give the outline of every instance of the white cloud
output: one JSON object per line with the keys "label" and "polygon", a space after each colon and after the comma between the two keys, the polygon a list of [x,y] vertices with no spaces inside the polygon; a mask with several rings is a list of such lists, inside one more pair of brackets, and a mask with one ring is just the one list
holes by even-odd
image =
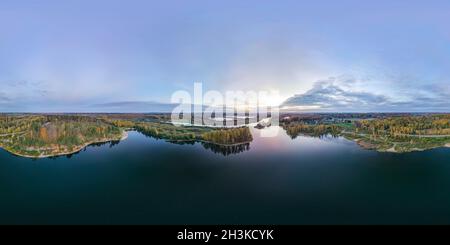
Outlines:
{"label": "white cloud", "polygon": [[[382,94],[378,94],[368,90],[356,89],[354,87],[361,87],[362,82],[357,79],[350,77],[344,76],[336,78],[333,77],[328,79],[315,82],[312,88],[305,93],[292,96],[283,103],[282,107],[289,110],[324,111],[349,112],[356,111],[360,112],[369,111],[373,112],[380,111],[399,111],[412,112],[425,111],[447,112],[450,110],[449,87],[436,84],[430,85],[419,89],[411,87],[408,90],[408,96],[402,96],[402,99]],[[401,91],[396,94],[402,95]]]}

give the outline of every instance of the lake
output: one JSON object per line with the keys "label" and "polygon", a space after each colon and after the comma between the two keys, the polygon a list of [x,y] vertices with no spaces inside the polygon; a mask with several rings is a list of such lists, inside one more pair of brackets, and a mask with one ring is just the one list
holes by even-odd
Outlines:
{"label": "lake", "polygon": [[362,149],[355,143],[342,138],[325,137],[317,138],[302,136],[292,139],[281,130],[277,137],[261,138],[258,130],[252,129],[254,140],[250,145],[226,149],[198,143],[179,145],[148,137],[136,132],[129,132],[129,138],[119,143],[90,146],[75,155],[35,160],[15,156],[0,149],[0,224],[6,224],[450,224],[450,148],[442,148],[426,151],[401,154],[376,152]]}

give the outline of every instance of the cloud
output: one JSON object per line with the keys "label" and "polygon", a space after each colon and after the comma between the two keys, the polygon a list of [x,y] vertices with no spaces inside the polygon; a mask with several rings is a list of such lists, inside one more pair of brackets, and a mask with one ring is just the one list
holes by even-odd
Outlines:
{"label": "cloud", "polygon": [[24,80],[17,80],[13,81],[7,82],[7,86],[8,84],[11,87],[15,87],[13,88],[17,87],[26,86],[28,83],[28,81]]}
{"label": "cloud", "polygon": [[8,112],[13,111],[15,112],[28,111],[28,108],[36,108],[46,103],[49,104],[59,104],[57,103],[48,102],[50,97],[51,93],[47,88],[46,82],[38,80],[23,80],[20,79],[16,80],[12,80],[0,81],[0,84],[2,84],[0,94],[0,112]]}
{"label": "cloud", "polygon": [[9,96],[12,101],[13,97],[15,99],[25,100],[34,98],[36,97],[45,96],[49,94],[49,92],[46,87],[46,82],[42,81],[15,80],[11,81],[1,82],[6,85],[2,87],[4,92],[5,91],[11,96]]}
{"label": "cloud", "polygon": [[12,100],[3,92],[0,92],[0,103],[9,102]]}
{"label": "cloud", "polygon": [[343,77],[332,78],[315,82],[312,88],[306,92],[302,94],[295,95],[287,99],[281,106],[282,109],[295,111],[350,112],[356,111],[361,112],[397,112],[401,111],[408,112],[448,112],[450,109],[450,88],[441,84],[433,84],[420,88],[410,88],[407,95],[398,93],[398,98],[374,93],[370,91],[360,90],[353,89],[353,85],[362,83],[355,78]]}
{"label": "cloud", "polygon": [[[317,81],[310,90],[303,94],[295,95],[287,99],[282,105],[282,107],[289,108],[302,107],[323,110],[352,110],[359,108],[367,110],[373,108],[383,106],[388,102],[388,98],[384,96],[362,91],[353,91],[347,90],[343,87],[355,83],[354,79],[348,78],[344,79],[328,78],[330,79]],[[339,83],[343,84],[345,85],[339,85]]]}
{"label": "cloud", "polygon": [[406,101],[396,102],[391,103],[390,107],[397,108],[409,108],[417,111],[446,112],[450,112],[450,86],[441,84],[432,84],[420,87],[418,91],[411,93],[410,100]]}

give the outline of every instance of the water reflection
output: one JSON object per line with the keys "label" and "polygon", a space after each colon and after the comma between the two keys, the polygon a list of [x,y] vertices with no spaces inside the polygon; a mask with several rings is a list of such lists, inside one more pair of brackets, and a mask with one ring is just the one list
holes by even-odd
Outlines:
{"label": "water reflection", "polygon": [[233,154],[237,154],[241,153],[245,151],[249,151],[250,149],[250,143],[241,144],[228,146],[222,145],[213,144],[209,143],[202,142],[201,144],[202,144],[204,148],[213,151],[214,153],[218,153],[221,154],[225,156]]}
{"label": "water reflection", "polygon": [[[178,141],[166,140],[166,142],[179,145],[193,145],[198,142],[206,149],[218,154],[221,154],[225,156],[242,153],[242,152],[251,150],[250,149],[250,143],[237,144],[231,145],[220,145],[212,143],[191,140],[183,141]],[[152,136],[147,134],[142,134],[149,138],[156,139],[158,140],[162,138],[160,138]]]}
{"label": "water reflection", "polygon": [[[450,147],[427,151],[401,154],[383,153],[361,149],[356,143],[343,138],[298,136],[294,141],[281,129],[276,137],[260,137],[260,133],[268,128],[260,130],[252,129],[254,140],[250,143],[242,146],[224,147],[196,142],[185,142],[167,143],[163,140],[150,139],[135,131],[129,133],[128,139],[123,141],[97,144],[75,157],[59,157],[55,160],[39,159],[39,164],[30,164],[30,158],[15,157],[0,149],[0,173],[2,200],[0,204],[0,224],[216,224],[257,223],[280,224],[450,224],[450,165]],[[183,148],[175,144],[187,144]],[[222,155],[237,154],[227,157]]]}
{"label": "water reflection", "polygon": [[[325,143],[327,139],[338,139],[339,136],[331,134],[309,135],[300,134],[290,135],[284,128],[272,126],[260,129],[251,128],[251,132],[253,136],[253,141],[248,143],[229,145],[220,145],[212,143],[192,140],[179,140],[173,141],[141,132],[133,131],[147,138],[164,141],[172,144],[181,145],[194,145],[198,143],[202,145],[204,149],[211,151],[216,154],[220,154],[224,156],[239,154],[250,150],[250,144],[253,144],[253,150],[260,151],[275,150],[290,149],[294,148],[300,150],[301,148],[294,141],[300,138],[304,141],[306,140],[310,143],[308,149],[314,148],[311,146],[321,143]],[[120,139],[112,141],[90,144],[79,151],[71,154],[49,157],[49,159],[66,158],[71,159],[73,156],[86,151],[88,147],[93,147],[97,148],[108,144],[110,149],[121,143]],[[273,129],[280,130],[276,137],[260,137],[261,132],[264,131],[275,130]],[[306,148],[303,144],[302,148]]]}
{"label": "water reflection", "polygon": [[[63,155],[47,157],[50,159],[55,159],[63,157],[70,159],[75,155],[80,154],[78,153],[86,151],[88,147],[99,147],[110,144],[109,145],[109,148],[113,148],[113,147],[118,145],[121,141],[119,140],[112,140],[114,141],[101,142],[97,143],[93,143],[85,147],[74,153]],[[35,158],[34,160],[36,160]]]}
{"label": "water reflection", "polygon": [[[239,154],[250,150],[250,144],[260,145],[257,141],[264,141],[264,146],[270,145],[274,144],[278,146],[288,147],[284,144],[288,144],[289,148],[293,148],[291,140],[292,141],[300,137],[308,139],[317,139],[321,141],[327,139],[336,139],[340,137],[332,134],[306,135],[301,134],[293,135],[289,135],[285,129],[281,127],[272,126],[261,129],[257,129],[251,128],[254,140],[250,143],[237,144],[233,145],[220,145],[212,143],[193,140],[170,140],[148,134],[141,132],[135,131],[147,138],[158,140],[162,140],[169,143],[179,145],[193,145],[199,142],[205,149],[224,156]],[[281,130],[277,131],[281,134],[276,137],[272,137],[266,138],[256,137],[263,131],[275,130]],[[121,142],[119,141],[109,143],[111,147]],[[98,144],[94,144],[91,146],[101,146],[106,143],[100,143]],[[281,140],[283,142],[278,142]]]}

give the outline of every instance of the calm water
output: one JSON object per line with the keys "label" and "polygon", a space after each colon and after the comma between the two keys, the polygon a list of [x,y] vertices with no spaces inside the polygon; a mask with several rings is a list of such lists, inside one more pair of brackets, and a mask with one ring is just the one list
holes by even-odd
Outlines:
{"label": "calm water", "polygon": [[0,149],[0,223],[6,224],[267,224],[397,224],[450,223],[450,148],[442,148],[428,151],[403,154],[381,153],[361,149],[354,143],[341,138],[321,138],[299,137],[292,140],[283,131],[276,138],[259,138],[259,131],[254,130],[254,141],[247,147],[230,150],[224,156],[220,150],[199,144],[177,145],[147,137],[136,132],[130,132],[128,139],[115,145],[90,146],[83,151],[70,157],[34,160],[14,156]]}

